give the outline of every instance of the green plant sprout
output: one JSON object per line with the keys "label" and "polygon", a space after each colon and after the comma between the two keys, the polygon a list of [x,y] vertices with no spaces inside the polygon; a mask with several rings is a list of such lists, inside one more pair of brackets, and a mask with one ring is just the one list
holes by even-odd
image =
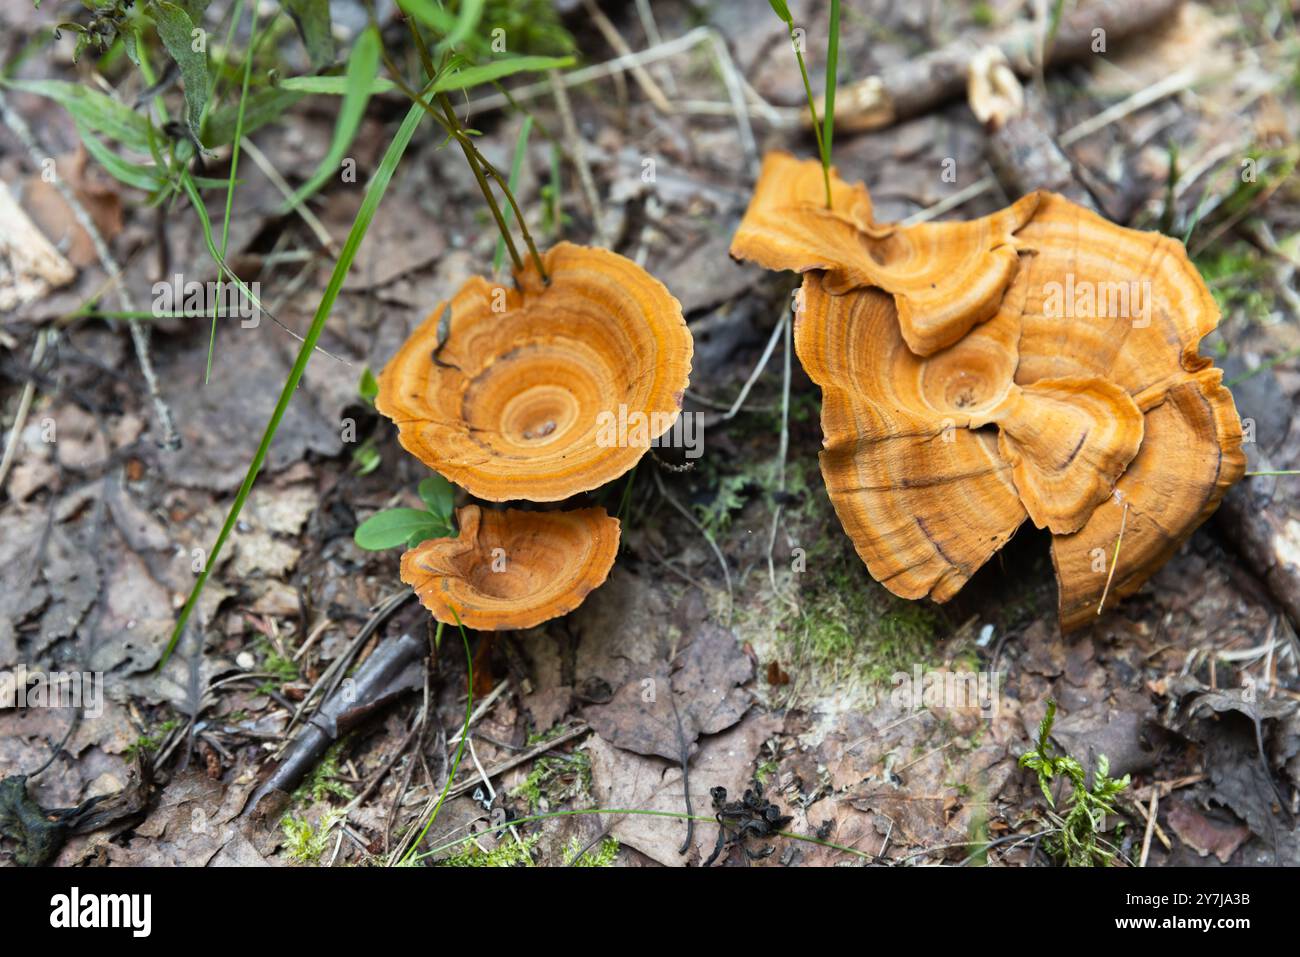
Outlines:
{"label": "green plant sprout", "polygon": [[[1115,815],[1114,801],[1130,785],[1130,775],[1117,779],[1108,777],[1109,761],[1105,755],[1098,756],[1091,788],[1087,784],[1087,774],[1080,762],[1068,755],[1054,755],[1050,737],[1056,714],[1056,701],[1048,699],[1046,712],[1039,726],[1036,748],[1019,756],[1019,766],[1036,772],[1040,787],[1048,805],[1047,819],[1051,826],[1044,842],[1044,848],[1056,859],[1067,866],[1108,866],[1114,862],[1119,850],[1102,838],[1106,815]],[[1058,812],[1051,786],[1058,780],[1068,783],[1072,789],[1062,814]]]}
{"label": "green plant sprout", "polygon": [[819,123],[813,92],[803,55],[801,41],[797,36],[793,17],[785,0],[768,0],[771,8],[787,27],[791,43],[795,53],[809,108],[811,123],[816,140],[823,172],[826,204],[827,209],[832,209],[832,197],[830,181],[831,149],[833,136],[835,101],[837,82],[840,17],[840,0],[831,0],[829,31],[827,46],[824,103],[824,116]]}
{"label": "green plant sprout", "polygon": [[383,510],[371,516],[356,529],[353,540],[362,549],[376,551],[399,547],[412,548],[429,539],[450,537],[455,535],[453,520],[454,486],[440,475],[435,473],[421,481],[418,487],[418,494],[426,506],[425,510],[402,507]]}

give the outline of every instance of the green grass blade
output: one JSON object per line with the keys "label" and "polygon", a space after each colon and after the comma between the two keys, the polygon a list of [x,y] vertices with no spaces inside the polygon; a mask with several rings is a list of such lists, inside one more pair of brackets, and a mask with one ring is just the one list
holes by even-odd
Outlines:
{"label": "green grass blade", "polygon": [[434,0],[398,0],[398,6],[406,13],[421,23],[434,29],[441,35],[446,35],[452,32],[456,27],[456,20],[442,8],[442,5]]}
{"label": "green grass blade", "polygon": [[245,107],[238,104],[228,105],[210,113],[206,129],[209,148],[233,142],[234,131],[240,110],[244,111],[243,132],[245,136],[276,120],[288,109],[302,98],[303,92],[289,86],[289,79],[276,86],[256,91],[249,99]]}
{"label": "green grass blade", "polygon": [[840,0],[831,0],[830,19],[827,47],[824,107],[823,114],[822,159],[825,166],[830,166],[834,124],[835,101],[837,82],[840,24]]}
{"label": "green grass blade", "polygon": [[337,171],[361,124],[370,96],[371,82],[377,77],[380,60],[381,44],[378,30],[372,26],[360,32],[349,56],[345,79],[346,87],[338,113],[331,143],[326,155],[312,176],[287,201],[281,212],[290,212],[324,185]]}
{"label": "green grass blade", "polygon": [[[279,89],[302,94],[346,95],[349,91],[349,80],[347,76],[332,76],[307,76],[286,78],[279,83]],[[392,81],[375,75],[366,86],[364,92],[370,96],[393,91],[399,88]]]}
{"label": "green grass blade", "polygon": [[[406,863],[416,858],[420,843],[424,840],[437,817],[455,779],[468,737],[473,703],[473,656],[470,649],[467,633],[454,608],[452,612],[460,631],[467,659],[467,699],[465,720],[462,726],[457,749],[443,788],[429,818],[416,839],[403,857],[401,862]],[[444,626],[439,622],[438,631],[439,639]]]}
{"label": "green grass blade", "polygon": [[485,0],[462,0],[458,16],[454,26],[439,45],[440,49],[448,49],[457,46],[469,36],[477,26],[482,16],[485,5]]}
{"label": "green grass blade", "polygon": [[164,185],[164,178],[157,167],[132,163],[119,156],[105,145],[81,121],[75,121],[81,139],[87,150],[112,176],[125,184],[152,194]]}
{"label": "green grass blade", "polygon": [[[513,194],[517,193],[522,167],[533,122],[533,116],[529,114],[525,116],[517,141],[508,180],[509,191]],[[505,254],[504,236],[498,236],[493,261],[493,272],[499,272],[504,262]],[[513,208],[508,204],[503,213],[506,226],[509,227],[513,218]]]}
{"label": "green grass blade", "polygon": [[[242,140],[245,112],[251,75],[251,69],[258,28],[258,12],[255,2],[252,9],[249,46],[245,61],[235,127],[225,205],[220,252],[223,260],[228,248],[229,230],[236,178]],[[210,380],[218,318],[218,305],[214,302],[211,322],[209,346],[206,359],[204,380],[205,386]],[[219,266],[218,285],[224,277],[224,269]]]}
{"label": "green grass blade", "polygon": [[769,0],[770,5],[778,17],[788,26],[793,26],[793,19],[791,13],[785,0]]}
{"label": "green grass blade", "polygon": [[243,481],[212,550],[179,616],[159,665],[164,665],[177,645],[220,553],[235,525],[268,453],[271,443],[301,380],[354,259],[392,177],[424,114],[423,106],[412,105],[366,189],[366,193],[305,338]]}
{"label": "green grass blade", "polygon": [[570,67],[575,61],[573,56],[558,57],[530,55],[500,59],[480,65],[466,67],[440,77],[433,88],[433,92],[447,92],[469,88],[523,72],[531,72]]}
{"label": "green grass blade", "polygon": [[[504,57],[481,65],[469,66],[447,72],[440,76],[430,92],[450,92],[489,83],[522,72],[534,72],[569,67],[575,62],[572,56],[561,57],[529,55],[514,57]],[[350,80],[345,76],[288,77],[280,82],[278,89],[300,94],[347,95]],[[377,76],[368,85],[368,94],[373,95],[397,90],[398,86],[391,80]]]}

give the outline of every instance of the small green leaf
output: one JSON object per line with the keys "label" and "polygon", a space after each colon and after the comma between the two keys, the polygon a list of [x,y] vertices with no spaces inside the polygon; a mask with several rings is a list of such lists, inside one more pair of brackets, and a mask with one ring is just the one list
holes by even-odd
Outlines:
{"label": "small green leaf", "polygon": [[77,122],[78,132],[88,152],[114,177],[125,184],[151,193],[159,189],[166,180],[155,166],[132,163],[124,159],[110,149],[103,143],[81,122]]}
{"label": "small green leaf", "polygon": [[333,61],[335,52],[329,5],[329,0],[280,0],[280,5],[292,20],[306,47],[313,67],[319,69]]}
{"label": "small green leaf", "polygon": [[427,511],[409,508],[397,508],[379,512],[369,518],[358,527],[354,535],[354,541],[360,547],[367,550],[383,550],[407,545],[415,536],[420,536],[419,541],[437,537],[445,537],[448,531],[446,525]]}
{"label": "small green leaf", "polygon": [[377,30],[371,26],[360,33],[349,56],[345,79],[345,91],[337,116],[332,140],[328,151],[313,174],[285,204],[284,210],[290,212],[338,172],[341,163],[358,130],[371,94],[371,84],[377,76],[381,52],[381,41]]}
{"label": "small green leaf", "polygon": [[358,395],[369,404],[373,405],[374,401],[378,394],[378,384],[376,378],[368,366],[363,369],[358,386]]}
{"label": "small green leaf", "polygon": [[91,129],[141,153],[149,153],[150,122],[144,114],[135,112],[125,105],[100,92],[80,83],[54,80],[0,80],[9,87],[49,98],[60,104],[76,119]]}
{"label": "small green leaf", "polygon": [[199,127],[209,96],[208,62],[206,53],[195,49],[195,25],[189,14],[177,4],[166,0],[157,0],[152,9],[159,36],[167,50],[180,69],[186,106],[187,123],[196,142],[201,143]]}
{"label": "small green leaf", "polygon": [[353,455],[353,461],[356,465],[356,475],[361,476],[369,475],[382,463],[382,456],[374,446],[368,443],[356,449]]}
{"label": "small green leaf", "polygon": [[418,493],[421,499],[428,507],[431,513],[435,516],[444,524],[450,526],[454,502],[454,487],[449,481],[439,474],[435,473],[421,481],[418,489]]}

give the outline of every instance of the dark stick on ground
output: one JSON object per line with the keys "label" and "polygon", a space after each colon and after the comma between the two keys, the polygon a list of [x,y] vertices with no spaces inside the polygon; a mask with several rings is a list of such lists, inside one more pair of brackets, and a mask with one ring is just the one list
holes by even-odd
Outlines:
{"label": "dark stick on ground", "polygon": [[428,651],[426,641],[409,634],[381,642],[349,681],[345,682],[325,703],[293,740],[269,778],[260,786],[246,807],[245,814],[274,815],[284,808],[291,795],[332,744],[354,727],[408,691],[419,688],[422,680],[420,665]]}

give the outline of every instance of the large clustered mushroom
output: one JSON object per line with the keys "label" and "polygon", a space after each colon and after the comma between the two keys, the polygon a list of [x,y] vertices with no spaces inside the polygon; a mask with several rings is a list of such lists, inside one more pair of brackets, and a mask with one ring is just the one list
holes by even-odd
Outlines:
{"label": "large clustered mushroom", "polygon": [[[376,408],[398,426],[402,447],[449,480],[485,502],[559,502],[598,488],[626,473],[678,418],[691,367],[692,339],[679,304],[665,286],[634,262],[607,250],[560,242],[541,257],[544,274],[532,261],[516,272],[513,287],[473,276],[449,301],[438,304],[379,375]],[[439,621],[484,630],[527,628],[571,611],[608,576],[618,547],[620,522],[600,508],[540,511],[486,509],[473,504],[457,511],[459,536],[429,540],[405,552],[400,574]],[[606,441],[601,424],[611,419],[645,423],[620,441]]]}
{"label": "large clustered mushroom", "polygon": [[1035,192],[993,215],[969,222],[906,226],[873,221],[867,189],[832,178],[832,208],[826,208],[819,163],[770,154],[732,245],[733,256],[804,274],[795,323],[795,349],[810,378],[823,390],[821,468],[834,509],[874,578],[900,597],[948,601],[1027,519],[1052,533],[1062,629],[1076,628],[1101,611],[1103,596],[1133,593],[1215,509],[1226,489],[1244,473],[1240,422],[1220,371],[1198,353],[1199,341],[1219,323],[1216,305],[1181,244],[1159,234],[1120,227],[1056,194]]}

